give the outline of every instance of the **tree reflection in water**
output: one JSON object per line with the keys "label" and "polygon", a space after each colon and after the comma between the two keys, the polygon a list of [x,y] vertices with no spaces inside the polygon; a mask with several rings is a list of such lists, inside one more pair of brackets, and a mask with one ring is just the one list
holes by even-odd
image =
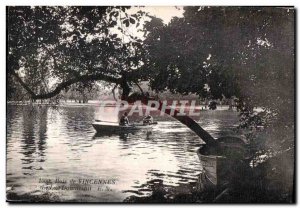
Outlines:
{"label": "tree reflection in water", "polygon": [[22,167],[24,175],[29,175],[34,174],[34,171],[38,170],[42,170],[43,163],[45,162],[45,154],[47,135],[48,107],[46,106],[32,107],[34,106],[26,106],[23,112],[23,135],[21,140],[23,144],[21,145],[22,149],[21,152],[24,156],[21,162],[25,165]]}
{"label": "tree reflection in water", "polygon": [[[113,176],[118,179],[118,184],[113,187],[114,192],[107,193],[97,192],[83,193],[75,191],[62,193],[54,191],[50,193],[59,196],[63,200],[74,200],[79,199],[101,201],[109,200],[119,202],[133,195],[141,197],[151,196],[156,200],[169,200],[173,192],[185,193],[197,179],[197,175],[202,171],[196,152],[202,141],[192,132],[184,126],[168,117],[153,117],[159,122],[149,131],[139,131],[132,133],[117,133],[111,134],[103,132],[97,134],[91,124],[96,118],[96,109],[92,106],[60,106],[55,109],[51,107],[34,107],[8,106],[7,145],[7,175],[8,187],[14,187],[11,192],[21,197],[30,196],[32,192],[39,194],[37,187],[37,178],[41,177],[82,178],[108,178]],[[208,129],[211,134],[224,136],[230,133],[228,126],[233,126],[238,121],[235,113],[229,114],[222,112],[215,112],[214,114],[202,116],[200,121],[211,126],[215,123],[214,128]],[[138,121],[141,117],[131,117],[131,122]],[[222,116],[231,118],[223,122]],[[160,198],[163,194],[164,198]]]}

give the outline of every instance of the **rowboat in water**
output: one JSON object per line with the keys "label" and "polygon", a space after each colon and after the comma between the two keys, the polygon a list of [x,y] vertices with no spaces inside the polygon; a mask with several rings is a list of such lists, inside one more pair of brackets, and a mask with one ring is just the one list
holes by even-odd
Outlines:
{"label": "rowboat in water", "polygon": [[203,173],[205,174],[206,178],[212,185],[217,186],[222,182],[223,177],[221,177],[221,173],[225,173],[224,169],[226,166],[224,163],[226,162],[226,158],[221,156],[213,155],[207,155],[203,153],[201,147],[197,152],[197,154],[199,158],[203,169]]}
{"label": "rowboat in water", "polygon": [[151,130],[154,125],[158,123],[157,122],[151,123],[153,124],[148,124],[146,125],[142,123],[134,123],[127,125],[119,125],[119,123],[111,122],[95,121],[92,125],[98,133],[109,132],[117,133],[118,132],[133,132],[141,130]]}
{"label": "rowboat in water", "polygon": [[217,152],[214,151],[214,148],[212,148],[207,145],[203,145],[197,150],[197,154],[202,165],[203,171],[204,176],[205,174],[205,181],[216,187],[220,187],[226,184],[234,178],[241,174],[241,169],[245,169],[245,167],[242,158],[246,159],[246,154],[245,143],[241,139],[234,137],[223,137],[218,139],[221,147],[221,151]]}

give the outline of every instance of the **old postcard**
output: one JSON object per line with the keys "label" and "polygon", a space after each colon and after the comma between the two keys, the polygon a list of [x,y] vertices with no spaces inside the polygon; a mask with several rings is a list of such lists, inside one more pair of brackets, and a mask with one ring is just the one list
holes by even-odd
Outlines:
{"label": "old postcard", "polygon": [[163,203],[295,203],[295,11],[294,7],[164,6],[6,6],[7,49],[6,79],[6,193],[8,202]]}

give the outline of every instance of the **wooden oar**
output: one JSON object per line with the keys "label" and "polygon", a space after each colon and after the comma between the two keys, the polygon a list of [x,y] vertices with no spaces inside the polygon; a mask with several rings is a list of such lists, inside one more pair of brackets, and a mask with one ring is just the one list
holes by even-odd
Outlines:
{"label": "wooden oar", "polygon": [[118,123],[118,122],[104,121],[96,119],[95,120],[96,122],[100,122],[113,123]]}

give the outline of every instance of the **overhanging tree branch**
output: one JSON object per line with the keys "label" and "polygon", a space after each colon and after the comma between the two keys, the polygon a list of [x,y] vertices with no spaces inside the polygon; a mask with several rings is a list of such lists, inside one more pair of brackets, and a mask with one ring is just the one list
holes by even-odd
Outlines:
{"label": "overhanging tree branch", "polygon": [[78,82],[95,81],[100,80],[112,83],[120,83],[120,78],[117,78],[102,74],[84,75],[73,78],[61,83],[57,85],[55,89],[50,92],[43,94],[37,94],[21,79],[15,71],[12,71],[11,73],[26,91],[28,92],[32,99],[48,99],[53,97],[57,95],[64,89],[65,89],[71,85],[76,83]]}

